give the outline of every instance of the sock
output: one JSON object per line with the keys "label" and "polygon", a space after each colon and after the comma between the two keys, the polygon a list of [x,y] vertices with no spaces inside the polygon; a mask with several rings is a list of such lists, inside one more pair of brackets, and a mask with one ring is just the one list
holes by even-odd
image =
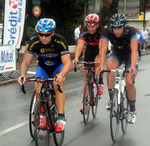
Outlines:
{"label": "sock", "polygon": [[59,119],[63,120],[64,118],[64,114],[58,114],[58,119]]}
{"label": "sock", "polygon": [[133,112],[135,111],[135,100],[133,101],[129,100],[128,102],[130,106],[130,111]]}
{"label": "sock", "polygon": [[112,100],[113,94],[113,89],[108,89],[109,96],[110,98],[110,102]]}

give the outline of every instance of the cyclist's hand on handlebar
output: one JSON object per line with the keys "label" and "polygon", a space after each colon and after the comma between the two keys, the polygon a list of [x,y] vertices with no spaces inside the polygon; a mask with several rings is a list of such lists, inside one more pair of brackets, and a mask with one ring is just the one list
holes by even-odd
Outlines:
{"label": "cyclist's hand on handlebar", "polygon": [[24,75],[20,76],[17,80],[18,84],[21,85],[22,85],[22,82],[24,84],[26,80],[26,76],[22,76]]}
{"label": "cyclist's hand on handlebar", "polygon": [[61,83],[64,83],[65,77],[61,77],[63,76],[60,74],[58,74],[57,77],[55,75],[55,79],[59,86]]}
{"label": "cyclist's hand on handlebar", "polygon": [[135,68],[131,68],[130,70],[129,68],[129,71],[131,75],[132,76],[136,76],[137,74],[137,70]]}
{"label": "cyclist's hand on handlebar", "polygon": [[96,68],[96,74],[98,77],[100,73],[104,68],[101,66],[97,67]]}
{"label": "cyclist's hand on handlebar", "polygon": [[78,63],[78,59],[74,59],[73,61],[72,59],[72,67],[75,68],[77,63]]}

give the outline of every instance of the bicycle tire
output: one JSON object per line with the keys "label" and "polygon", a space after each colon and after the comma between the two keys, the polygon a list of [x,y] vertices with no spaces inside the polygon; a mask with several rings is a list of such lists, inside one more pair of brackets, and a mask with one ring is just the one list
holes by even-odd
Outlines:
{"label": "bicycle tire", "polygon": [[121,121],[122,132],[125,134],[127,130],[127,127],[128,123],[127,119],[129,108],[128,100],[127,89],[125,85],[122,101],[121,100],[122,104],[123,114],[123,119]]}
{"label": "bicycle tire", "polygon": [[35,143],[36,146],[43,146],[41,145],[45,146],[43,145],[49,146],[50,138],[50,129],[48,109],[47,106],[44,106],[44,108],[43,108],[46,115],[46,128],[41,128],[40,125],[40,121],[41,109],[43,106],[43,104],[47,104],[45,103],[43,103],[40,98],[37,103],[35,108],[34,123],[35,127],[34,131]]}
{"label": "bicycle tire", "polygon": [[32,96],[30,104],[29,117],[29,129],[31,137],[34,139],[34,109],[36,102],[36,94],[35,96],[36,92],[37,91],[34,91]]}
{"label": "bicycle tire", "polygon": [[63,131],[58,133],[57,131],[57,133],[55,132],[53,133],[54,141],[56,145],[57,146],[62,146],[64,139],[65,130]]}
{"label": "bicycle tire", "polygon": [[119,121],[120,123],[119,118],[119,107],[117,103],[118,98],[118,94],[117,91],[114,91],[113,97],[111,103],[110,118],[110,128],[111,138],[114,143],[117,139],[119,134]]}
{"label": "bicycle tire", "polygon": [[83,120],[86,125],[87,123],[89,118],[90,110],[90,90],[87,82],[86,82],[84,90],[83,101]]}
{"label": "bicycle tire", "polygon": [[[97,83],[92,83],[91,86],[92,84],[91,88],[92,94],[91,92],[92,96],[91,94],[92,98],[93,101],[92,102],[92,112],[93,118],[96,118],[97,113],[98,103],[99,98],[97,92],[98,94],[98,87]],[[95,85],[94,86],[94,84],[95,84]]]}

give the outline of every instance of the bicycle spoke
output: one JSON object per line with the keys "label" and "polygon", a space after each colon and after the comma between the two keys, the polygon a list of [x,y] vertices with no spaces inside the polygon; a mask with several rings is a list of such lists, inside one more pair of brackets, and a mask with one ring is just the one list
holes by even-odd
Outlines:
{"label": "bicycle spoke", "polygon": [[124,93],[122,99],[122,106],[123,118],[121,122],[122,130],[123,133],[125,134],[127,130],[127,124],[128,126],[127,117],[129,109],[128,100],[126,88],[125,86]]}
{"label": "bicycle spoke", "polygon": [[93,118],[95,118],[97,113],[98,103],[99,98],[97,92],[98,94],[98,89],[97,91],[98,88],[96,83],[92,84],[92,91],[93,93],[92,94],[93,98],[92,111]]}
{"label": "bicycle spoke", "polygon": [[34,93],[33,93],[30,105],[29,118],[29,128],[31,137],[34,139],[34,109],[36,102],[35,90]]}
{"label": "bicycle spoke", "polygon": [[48,116],[48,112],[47,108],[44,108],[46,115],[46,126],[45,128],[41,128],[40,118],[41,112],[42,106],[43,108],[43,102],[42,104],[41,100],[39,100],[36,105],[34,120],[35,120],[34,123],[35,127],[34,131],[35,141],[35,145],[37,146],[46,145],[48,146],[49,144],[50,137],[50,133],[49,122],[48,123],[49,119]]}
{"label": "bicycle spoke", "polygon": [[117,102],[117,94],[115,93],[111,104],[110,117],[110,125],[111,137],[114,142],[117,140],[119,132],[119,112]]}
{"label": "bicycle spoke", "polygon": [[89,118],[90,106],[90,95],[88,85],[86,84],[84,92],[83,103],[83,119],[85,124],[87,124]]}

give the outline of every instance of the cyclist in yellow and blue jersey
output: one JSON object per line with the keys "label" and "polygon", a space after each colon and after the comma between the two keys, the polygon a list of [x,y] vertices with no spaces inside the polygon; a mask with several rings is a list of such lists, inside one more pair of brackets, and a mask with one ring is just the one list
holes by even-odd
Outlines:
{"label": "cyclist in yellow and blue jersey", "polygon": [[[60,92],[56,90],[56,82],[53,83],[56,97],[56,104],[58,111],[58,119],[56,123],[56,132],[61,132],[64,130],[65,126],[64,113],[65,97],[65,93],[63,88],[63,84],[65,80],[65,76],[67,75],[70,70],[71,66],[70,53],[68,49],[68,45],[64,37],[60,35],[55,33],[56,24],[54,20],[52,19],[47,18],[43,18],[38,21],[35,27],[35,29],[37,33],[32,36],[31,36],[26,47],[26,51],[24,55],[20,73],[21,74],[17,81],[21,86],[21,80],[22,76],[24,79],[23,83],[25,82],[26,78],[26,74],[30,64],[33,58],[34,54],[38,54],[38,63],[37,65],[35,78],[39,78],[41,77],[48,78],[52,76],[55,77],[55,75],[58,76],[56,80],[60,86],[60,87],[63,92],[61,94]],[[43,112],[43,118],[39,119],[41,120],[41,127],[45,127],[46,125],[46,119]],[[40,89],[37,82],[35,82],[36,96],[38,99],[39,97],[38,92],[39,94]]]}

